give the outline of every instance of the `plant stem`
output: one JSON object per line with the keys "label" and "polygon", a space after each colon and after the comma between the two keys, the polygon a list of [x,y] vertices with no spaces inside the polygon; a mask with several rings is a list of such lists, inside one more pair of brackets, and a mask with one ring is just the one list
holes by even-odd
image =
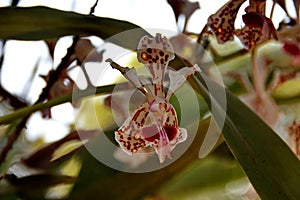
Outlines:
{"label": "plant stem", "polygon": [[[102,86],[94,88],[90,88],[86,90],[70,93],[56,98],[48,101],[44,103],[38,103],[31,106],[22,108],[17,110],[10,114],[0,117],[0,125],[7,124],[8,124],[19,118],[21,118],[40,110],[44,110],[52,107],[58,105],[69,102],[76,101],[82,98],[93,95],[100,94],[106,94],[112,92],[115,86],[115,84],[110,85]],[[121,83],[119,88],[121,89],[127,87],[129,83]]]}

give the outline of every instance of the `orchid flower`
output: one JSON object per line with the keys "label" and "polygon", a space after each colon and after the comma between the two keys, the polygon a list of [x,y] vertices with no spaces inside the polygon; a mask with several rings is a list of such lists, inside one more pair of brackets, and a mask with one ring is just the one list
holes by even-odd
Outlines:
{"label": "orchid flower", "polygon": [[240,7],[247,0],[232,0],[227,3],[214,14],[209,17],[208,20],[208,25],[211,29],[212,31],[215,35],[218,42],[218,43],[222,44],[228,41],[230,41],[234,39],[234,29],[235,31],[234,25],[235,19]]}
{"label": "orchid flower", "polygon": [[240,30],[236,30],[235,33],[247,49],[251,49],[257,45],[272,38],[276,39],[277,40],[278,38],[276,32],[276,30],[271,20],[262,14],[255,12],[249,12],[242,16],[245,27]]}
{"label": "orchid flower", "polygon": [[252,66],[253,91],[249,93],[250,94],[241,99],[254,111],[271,127],[275,127],[276,123],[277,123],[280,116],[279,108],[278,107],[275,102],[270,96],[265,86],[270,70],[268,65],[268,61],[265,57],[257,55],[255,52],[253,56],[252,54]]}
{"label": "orchid flower", "polygon": [[[300,121],[298,115],[298,102],[278,106],[272,97],[280,87],[288,81],[292,81],[294,79],[299,79],[300,76],[299,71],[300,66],[298,61],[300,56],[299,45],[296,41],[291,40],[291,38],[284,38],[284,42],[269,42],[253,51],[252,60],[252,76],[253,86],[251,85],[247,75],[236,72],[228,74],[246,88],[247,94],[242,96],[242,100],[282,137],[289,146],[295,153],[300,160]],[[269,80],[271,72],[273,74],[271,80]],[[269,83],[267,84],[267,79]]]}
{"label": "orchid flower", "polygon": [[249,0],[249,6],[245,10],[246,14],[243,15],[242,18],[245,25],[242,29],[235,29],[234,24],[237,14],[241,6],[246,0],[231,0],[221,8],[214,14],[209,17],[207,25],[211,29],[217,40],[221,44],[233,40],[235,35],[237,36],[247,49],[251,49],[262,42],[273,38],[277,40],[277,36],[276,31],[273,24],[271,20],[265,16],[265,0]]}
{"label": "orchid flower", "polygon": [[185,67],[178,71],[169,71],[169,78],[170,82],[167,94],[165,91],[164,82],[165,72],[169,62],[171,60],[175,57],[173,48],[169,40],[160,34],[157,34],[153,39],[145,35],[140,41],[137,49],[139,62],[143,63],[149,71],[152,77],[152,87],[145,88],[147,87],[143,85],[144,79],[142,76],[138,76],[135,69],[133,68],[122,67],[110,59],[105,60],[110,63],[112,67],[117,69],[140,91],[145,95],[147,102],[139,106],[115,133],[115,139],[126,153],[130,155],[138,153],[148,152],[149,147],[154,149],[161,163],[165,161],[166,157],[171,158],[171,153],[178,143],[184,142],[187,137],[187,130],[179,127],[176,111],[169,101],[170,98],[177,88],[178,89],[188,77],[201,69],[196,64],[192,67]]}

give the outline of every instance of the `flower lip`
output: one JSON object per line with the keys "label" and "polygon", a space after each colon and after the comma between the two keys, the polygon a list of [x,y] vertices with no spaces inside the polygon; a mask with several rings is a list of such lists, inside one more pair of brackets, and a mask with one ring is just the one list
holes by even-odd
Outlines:
{"label": "flower lip", "polygon": [[176,139],[177,132],[178,134],[178,129],[176,127],[168,126],[164,126],[163,129],[164,130],[160,129],[159,128],[157,125],[151,125],[153,126],[148,126],[143,128],[142,131],[142,136],[145,140],[149,142],[153,142],[160,139],[160,136],[163,131],[166,133],[169,140],[170,141],[172,141],[175,137]]}

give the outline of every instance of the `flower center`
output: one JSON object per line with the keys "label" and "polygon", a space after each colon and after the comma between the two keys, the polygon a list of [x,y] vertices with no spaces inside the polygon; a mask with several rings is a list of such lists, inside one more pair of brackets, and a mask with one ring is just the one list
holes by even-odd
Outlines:
{"label": "flower center", "polygon": [[175,138],[178,132],[178,130],[174,127],[169,126],[165,126],[162,128],[160,128],[156,125],[151,125],[153,126],[148,126],[143,128],[142,131],[142,136],[146,141],[150,142],[154,142],[155,140],[159,140],[164,138],[164,136],[167,136],[168,140],[171,141]]}

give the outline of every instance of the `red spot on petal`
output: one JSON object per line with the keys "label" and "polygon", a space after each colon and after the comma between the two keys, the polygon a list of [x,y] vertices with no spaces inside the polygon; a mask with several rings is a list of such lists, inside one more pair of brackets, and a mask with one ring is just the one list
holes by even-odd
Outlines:
{"label": "red spot on petal", "polygon": [[[142,135],[145,140],[149,142],[153,142],[160,139],[160,135],[164,134],[161,131],[163,130],[159,130],[158,127],[159,126],[153,125],[152,126],[144,127],[142,130]],[[178,134],[178,129],[174,127],[170,126],[165,126],[163,127],[165,134],[166,132],[169,141],[171,141],[176,138],[177,132]]]}
{"label": "red spot on petal", "polygon": [[157,126],[155,125],[151,125],[153,126],[144,127],[142,130],[142,136],[145,140],[149,142],[153,142],[157,139],[158,141],[159,137],[159,131]]}
{"label": "red spot on petal", "polygon": [[284,43],[283,48],[283,49],[286,53],[290,53],[289,54],[294,56],[298,56],[300,55],[300,51],[299,47],[295,44],[289,43]]}
{"label": "red spot on petal", "polygon": [[175,139],[176,136],[178,132],[178,129],[174,127],[169,126],[165,126],[164,128],[167,134],[169,141],[173,141],[171,140]]}
{"label": "red spot on petal", "polygon": [[223,30],[222,28],[219,28],[217,29],[218,33],[222,34]]}
{"label": "red spot on petal", "polygon": [[149,55],[145,52],[144,51],[141,55],[141,57],[144,61],[148,61],[150,59]]}

